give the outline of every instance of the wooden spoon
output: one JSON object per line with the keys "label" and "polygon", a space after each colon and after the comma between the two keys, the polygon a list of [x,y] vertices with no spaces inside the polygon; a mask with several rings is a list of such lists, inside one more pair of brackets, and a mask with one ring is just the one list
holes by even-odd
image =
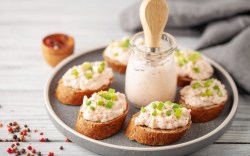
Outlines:
{"label": "wooden spoon", "polygon": [[161,38],[168,18],[169,10],[166,0],[143,0],[140,7],[140,17],[142,25],[144,31],[145,41],[146,46],[150,48],[151,49],[156,49],[160,47],[161,45]]}

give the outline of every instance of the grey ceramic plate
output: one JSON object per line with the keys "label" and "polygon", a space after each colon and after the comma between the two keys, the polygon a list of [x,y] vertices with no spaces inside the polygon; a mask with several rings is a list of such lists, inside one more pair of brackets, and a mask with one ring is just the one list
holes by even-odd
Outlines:
{"label": "grey ceramic plate", "polygon": [[[213,66],[215,70],[214,77],[222,81],[229,93],[229,98],[225,106],[225,108],[218,118],[212,121],[205,123],[193,123],[191,127],[184,136],[183,138],[174,144],[166,146],[150,146],[142,145],[136,142],[128,140],[124,134],[124,130],[132,115],[136,113],[138,110],[131,106],[123,128],[119,133],[107,139],[101,140],[102,141],[95,140],[80,134],[74,130],[79,108],[78,106],[73,106],[63,105],[55,98],[54,94],[58,81],[67,70],[72,66],[80,64],[85,61],[92,61],[103,60],[102,55],[103,48],[100,48],[69,57],[59,64],[49,79],[45,88],[44,95],[47,111],[50,118],[57,128],[67,137],[75,143],[93,152],[104,155],[118,155],[122,156],[135,155],[141,156],[146,155],[182,155],[191,153],[204,147],[218,139],[230,126],[236,112],[238,101],[238,93],[234,82],[227,72],[219,65],[210,59],[206,58]],[[114,73],[114,81],[111,86],[120,92],[124,92],[124,75]]]}

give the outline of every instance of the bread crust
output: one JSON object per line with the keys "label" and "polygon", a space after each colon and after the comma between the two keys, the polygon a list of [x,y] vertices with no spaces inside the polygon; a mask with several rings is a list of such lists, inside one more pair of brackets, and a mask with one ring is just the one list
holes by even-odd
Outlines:
{"label": "bread crust", "polygon": [[93,93],[98,92],[102,90],[106,90],[112,82],[113,80],[113,76],[111,79],[110,77],[109,83],[104,85],[103,86],[96,90],[84,90],[72,88],[73,87],[64,86],[63,81],[62,79],[59,80],[58,85],[56,89],[55,94],[56,98],[63,104],[73,105],[77,105],[78,106],[82,104],[83,98],[86,94],[87,97],[90,97]]}
{"label": "bread crust", "polygon": [[137,141],[139,143],[153,146],[157,146],[170,144],[175,142],[181,139],[181,138],[190,127],[192,123],[192,121],[190,120],[187,126],[171,130],[153,129],[145,126],[135,125],[135,119],[139,114],[141,112],[138,112],[132,117],[128,125],[125,133],[128,138],[128,139]]}
{"label": "bread crust", "polygon": [[180,97],[179,102],[181,104],[185,107],[189,109],[191,109],[191,118],[192,122],[199,123],[207,122],[212,120],[219,116],[219,115],[222,111],[224,107],[225,103],[226,102],[224,102],[220,104],[216,104],[211,106],[201,107],[194,107],[187,104],[185,102],[182,97]]}
{"label": "bread crust", "polygon": [[120,131],[126,118],[126,116],[128,112],[128,103],[126,109],[122,115],[110,121],[104,122],[95,122],[83,119],[83,113],[79,111],[79,112],[76,124],[76,131],[84,135],[97,140],[101,140],[109,137],[115,134]]}
{"label": "bread crust", "polygon": [[192,79],[186,76],[187,77],[184,77],[178,76],[177,81],[177,86],[182,87],[183,87],[190,84],[192,80]]}
{"label": "bread crust", "polygon": [[121,64],[119,61],[115,60],[112,59],[105,55],[107,54],[105,54],[106,48],[103,53],[103,57],[104,59],[113,70],[119,73],[125,74],[126,71],[127,65]]}

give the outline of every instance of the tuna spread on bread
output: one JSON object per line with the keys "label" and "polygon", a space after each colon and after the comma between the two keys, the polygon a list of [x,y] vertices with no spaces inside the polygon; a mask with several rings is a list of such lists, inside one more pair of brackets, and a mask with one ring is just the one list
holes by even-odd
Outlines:
{"label": "tuna spread on bread", "polygon": [[201,81],[195,80],[197,81],[192,81],[190,85],[185,87],[180,91],[181,99],[185,101],[185,104],[187,104],[194,107],[202,107],[211,106],[211,105],[224,103],[227,99],[228,95],[224,85],[218,80],[216,79],[209,79],[205,81]]}
{"label": "tuna spread on bread", "polygon": [[178,76],[182,77],[186,77],[190,78],[194,80],[203,80],[207,79],[211,77],[213,73],[213,69],[211,65],[205,60],[204,60],[202,56],[199,52],[195,52],[187,49],[180,49],[175,52],[175,57],[177,72]]}
{"label": "tuna spread on bread", "polygon": [[75,89],[80,89],[84,91],[92,90],[96,90],[100,88],[104,85],[106,85],[110,83],[110,81],[113,77],[113,72],[111,68],[107,67],[106,63],[105,62],[97,61],[95,62],[85,62],[82,64],[71,68],[66,72],[62,78],[63,84],[64,86],[71,87]]}
{"label": "tuna spread on bread", "polygon": [[174,103],[170,101],[164,102],[158,101],[154,101],[156,102],[152,102],[148,105],[146,107],[142,107],[140,113],[136,118],[135,121],[135,125],[146,126],[155,129],[174,129],[187,126],[190,121],[191,117],[190,114],[191,110],[186,108],[181,105]]}
{"label": "tuna spread on bread", "polygon": [[117,92],[116,93],[114,89],[110,89],[107,91],[101,91],[97,93],[95,93],[89,98],[86,96],[84,96],[83,103],[80,110],[83,114],[83,119],[88,120],[96,122],[106,122],[114,119],[120,116],[125,112],[127,108],[127,104],[125,95],[121,93]]}

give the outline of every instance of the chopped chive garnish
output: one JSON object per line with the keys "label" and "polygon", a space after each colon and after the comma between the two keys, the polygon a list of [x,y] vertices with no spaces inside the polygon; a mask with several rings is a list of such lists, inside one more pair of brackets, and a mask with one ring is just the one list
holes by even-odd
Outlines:
{"label": "chopped chive garnish", "polygon": [[201,54],[198,52],[194,52],[196,53],[191,54],[189,58],[189,60],[193,62],[194,65],[197,61],[197,60],[201,58]]}
{"label": "chopped chive garnish", "polygon": [[104,101],[100,99],[99,101],[98,99],[97,105],[99,106],[103,106],[104,105]]}
{"label": "chopped chive garnish", "polygon": [[209,79],[205,81],[204,86],[205,87],[207,88],[211,86],[210,85],[213,83],[213,79]]}
{"label": "chopped chive garnish", "polygon": [[192,84],[192,88],[194,89],[201,88],[203,86],[198,82],[196,82]]}
{"label": "chopped chive garnish", "polygon": [[125,40],[119,43],[119,47],[124,48],[129,48],[129,44],[130,40],[129,39],[125,39]]}
{"label": "chopped chive garnish", "polygon": [[85,77],[88,79],[92,79],[93,77],[94,76],[90,73],[85,73]]}
{"label": "chopped chive garnish", "polygon": [[111,109],[113,107],[114,103],[111,101],[107,101],[106,108]]}
{"label": "chopped chive garnish", "polygon": [[108,92],[111,93],[115,93],[115,89],[111,88],[109,88]]}
{"label": "chopped chive garnish", "polygon": [[178,62],[179,66],[182,66],[186,64],[187,62],[188,64],[188,60],[183,56],[179,56],[178,58]]}
{"label": "chopped chive garnish", "polygon": [[195,73],[199,73],[200,72],[200,68],[198,67],[193,67],[192,69]]}
{"label": "chopped chive garnish", "polygon": [[85,104],[88,106],[91,105],[91,101],[89,101]]}
{"label": "chopped chive garnish", "polygon": [[144,113],[146,112],[146,109],[143,107],[141,107],[141,112]]}
{"label": "chopped chive garnish", "polygon": [[83,69],[86,70],[92,70],[92,67],[90,63],[88,62],[84,62],[82,65]]}
{"label": "chopped chive garnish", "polygon": [[170,111],[166,111],[166,115],[169,116],[171,115],[171,111],[169,110]]}
{"label": "chopped chive garnish", "polygon": [[171,105],[173,103],[171,101],[167,101],[165,102],[167,105]]}
{"label": "chopped chive garnish", "polygon": [[218,85],[214,85],[213,89],[214,88],[216,91],[217,89],[217,93],[221,98],[222,94],[222,93],[219,86]]}
{"label": "chopped chive garnish", "polygon": [[175,56],[178,56],[176,57],[181,56],[180,50],[178,48],[175,53]]}
{"label": "chopped chive garnish", "polygon": [[111,98],[111,93],[105,92],[106,91],[102,91],[98,93],[100,96],[107,100],[111,100],[112,96]]}
{"label": "chopped chive garnish", "polygon": [[90,106],[90,108],[93,112],[95,109],[95,107],[94,106]]}
{"label": "chopped chive garnish", "polygon": [[159,102],[157,108],[158,110],[162,111],[163,107],[164,107],[164,103],[163,102]]}
{"label": "chopped chive garnish", "polygon": [[103,66],[99,66],[101,67],[98,67],[98,72],[101,73],[103,72],[105,68]]}
{"label": "chopped chive garnish", "polygon": [[73,69],[71,73],[71,75],[76,76],[77,77],[79,73],[78,72],[76,69]]}
{"label": "chopped chive garnish", "polygon": [[100,64],[100,66],[98,68],[98,72],[101,73],[104,71],[105,67],[105,62],[103,60]]}
{"label": "chopped chive garnish", "polygon": [[157,114],[156,110],[155,109],[152,113],[152,116],[156,116]]}
{"label": "chopped chive garnish", "polygon": [[178,108],[175,112],[175,116],[178,118],[180,118],[182,114],[182,111],[179,109]]}
{"label": "chopped chive garnish", "polygon": [[115,57],[119,56],[119,53],[117,52],[113,54]]}
{"label": "chopped chive garnish", "polygon": [[205,96],[213,96],[214,94],[210,89],[206,89],[206,91],[201,93],[200,95],[204,97]]}
{"label": "chopped chive garnish", "polygon": [[220,89],[217,93],[221,98],[222,94],[221,90]]}
{"label": "chopped chive garnish", "polygon": [[156,109],[157,107],[156,103],[152,103],[152,108]]}
{"label": "chopped chive garnish", "polygon": [[172,108],[175,110],[181,108],[181,106],[177,104],[174,104]]}
{"label": "chopped chive garnish", "polygon": [[216,90],[220,90],[220,89],[218,85],[214,85],[213,89],[214,88]]}
{"label": "chopped chive garnish", "polygon": [[105,66],[106,64],[103,60],[100,64],[100,66]]}

